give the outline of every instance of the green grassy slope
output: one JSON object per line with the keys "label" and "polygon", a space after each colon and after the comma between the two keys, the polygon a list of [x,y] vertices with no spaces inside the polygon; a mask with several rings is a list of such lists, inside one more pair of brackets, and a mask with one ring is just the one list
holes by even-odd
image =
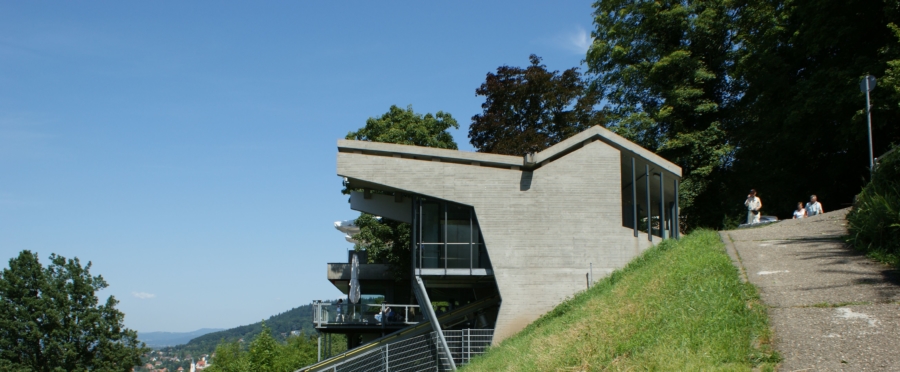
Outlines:
{"label": "green grassy slope", "polygon": [[766,311],[753,286],[741,282],[716,233],[711,231],[696,231],[679,241],[667,240],[586,291],[566,301],[516,335],[506,340],[464,368],[465,372],[476,371],[587,371],[608,369],[617,370],[733,370],[770,369],[779,359],[771,347]]}

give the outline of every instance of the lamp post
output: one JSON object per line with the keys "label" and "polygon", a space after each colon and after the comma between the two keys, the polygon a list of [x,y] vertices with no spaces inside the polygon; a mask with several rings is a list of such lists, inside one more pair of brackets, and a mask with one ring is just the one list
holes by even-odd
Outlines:
{"label": "lamp post", "polygon": [[868,129],[869,159],[870,165],[870,180],[874,171],[874,158],[872,136],[871,115],[870,92],[876,85],[876,77],[867,74],[860,83],[860,90],[866,94],[866,106]]}

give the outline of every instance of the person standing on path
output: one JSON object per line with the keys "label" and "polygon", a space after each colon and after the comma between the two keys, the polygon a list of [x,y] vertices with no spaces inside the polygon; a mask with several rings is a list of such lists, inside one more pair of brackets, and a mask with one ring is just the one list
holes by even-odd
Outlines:
{"label": "person standing on path", "polygon": [[803,201],[799,202],[798,201],[797,208],[793,213],[793,219],[801,219],[807,217],[807,213],[802,202]]}
{"label": "person standing on path", "polygon": [[751,189],[744,204],[748,208],[748,212],[747,223],[750,224],[759,223],[760,219],[760,210],[762,206],[761,198],[757,197],[757,193],[755,189]]}
{"label": "person standing on path", "polygon": [[810,198],[810,202],[806,203],[806,208],[807,216],[811,217],[819,214],[824,213],[822,206],[817,200],[817,197],[814,193]]}
{"label": "person standing on path", "polygon": [[343,311],[342,306],[343,308],[343,303],[342,299],[339,299],[335,305],[336,314],[335,321],[339,323],[340,323],[344,322],[344,318]]}

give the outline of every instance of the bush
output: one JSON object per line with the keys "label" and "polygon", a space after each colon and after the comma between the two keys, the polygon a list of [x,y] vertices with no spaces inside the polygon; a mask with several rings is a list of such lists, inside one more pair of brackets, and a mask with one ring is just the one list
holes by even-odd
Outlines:
{"label": "bush", "polygon": [[317,362],[317,339],[304,336],[293,336],[288,338],[286,343],[280,343],[272,336],[272,332],[263,321],[261,333],[249,344],[249,350],[244,350],[239,341],[221,343],[217,346],[212,363],[206,371],[211,372],[292,372],[302,367]]}
{"label": "bush", "polygon": [[857,201],[847,217],[849,233],[848,241],[855,247],[866,252],[869,256],[900,267],[900,152],[895,145],[892,150],[880,159],[870,182],[857,197]]}

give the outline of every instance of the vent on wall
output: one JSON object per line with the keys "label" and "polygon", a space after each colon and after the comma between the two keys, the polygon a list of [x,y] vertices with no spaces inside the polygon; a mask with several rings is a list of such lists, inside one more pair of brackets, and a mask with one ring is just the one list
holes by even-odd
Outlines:
{"label": "vent on wall", "polygon": [[529,152],[524,155],[524,165],[527,167],[534,166],[535,164],[535,153],[533,152]]}

